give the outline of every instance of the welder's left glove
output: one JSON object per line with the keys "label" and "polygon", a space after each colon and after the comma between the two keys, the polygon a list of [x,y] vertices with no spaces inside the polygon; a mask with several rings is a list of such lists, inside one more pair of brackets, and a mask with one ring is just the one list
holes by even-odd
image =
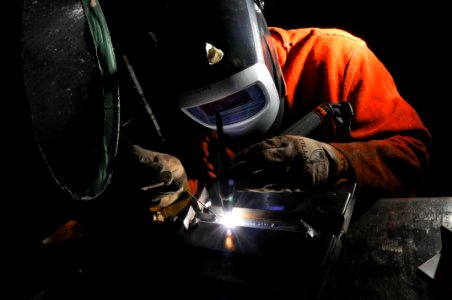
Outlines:
{"label": "welder's left glove", "polygon": [[188,189],[186,172],[181,162],[177,157],[164,153],[148,150],[136,145],[131,148],[132,159],[131,163],[135,165],[132,173],[134,183],[142,200],[149,202],[149,205],[163,208],[175,202],[184,191]]}
{"label": "welder's left glove", "polygon": [[233,160],[228,176],[233,179],[235,190],[242,191],[250,190],[267,191],[279,190],[304,191],[325,187],[332,186],[350,174],[350,166],[344,155],[331,145],[312,139],[300,136],[285,135],[275,137],[258,143],[238,153]]}

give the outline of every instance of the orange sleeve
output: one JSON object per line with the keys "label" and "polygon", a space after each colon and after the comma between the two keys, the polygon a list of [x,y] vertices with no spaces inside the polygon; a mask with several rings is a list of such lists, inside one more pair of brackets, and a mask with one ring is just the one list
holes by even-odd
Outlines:
{"label": "orange sleeve", "polygon": [[347,157],[355,172],[361,193],[376,197],[413,196],[423,180],[428,168],[431,142],[431,136],[414,109],[400,95],[392,77],[386,68],[362,40],[340,30],[334,29],[303,29],[286,31],[279,28],[271,28],[272,35],[277,46],[278,57],[286,80],[289,109],[295,114],[307,107],[312,108],[324,101],[337,102],[343,100],[350,102],[355,112],[351,130],[352,143],[330,143]]}

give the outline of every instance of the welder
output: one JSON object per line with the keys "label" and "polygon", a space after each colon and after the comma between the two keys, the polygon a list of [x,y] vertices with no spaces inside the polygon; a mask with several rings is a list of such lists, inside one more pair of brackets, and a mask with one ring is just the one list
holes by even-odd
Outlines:
{"label": "welder", "polygon": [[[137,188],[156,205],[165,207],[177,200],[186,191],[197,197],[205,186],[214,198],[221,194],[218,188],[218,179],[234,191],[313,191],[326,189],[348,180],[357,181],[360,198],[401,197],[416,195],[417,188],[421,186],[428,169],[431,137],[416,111],[399,93],[390,73],[362,39],[340,29],[300,28],[288,30],[276,27],[268,27],[264,17],[263,1],[243,0],[216,0],[196,1],[164,1],[159,27],[151,33],[157,40],[156,46],[161,67],[157,72],[161,81],[152,88],[162,88],[164,97],[155,101],[156,112],[166,139],[172,140],[170,150],[161,152],[156,149],[146,150],[135,144],[133,155],[144,168]],[[308,136],[287,133],[287,129],[323,103],[337,104],[346,101],[355,112],[350,124],[350,139],[346,141],[339,139],[338,126],[334,120],[324,122]],[[217,125],[220,117],[222,126],[220,134]]]}

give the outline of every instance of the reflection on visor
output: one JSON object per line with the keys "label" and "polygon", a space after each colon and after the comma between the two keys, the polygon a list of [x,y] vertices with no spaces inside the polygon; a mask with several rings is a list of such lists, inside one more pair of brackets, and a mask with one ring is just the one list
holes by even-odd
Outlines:
{"label": "reflection on visor", "polygon": [[223,124],[227,125],[240,122],[256,115],[265,107],[266,101],[264,94],[258,85],[254,85],[244,90],[222,99],[196,107],[188,108],[187,111],[194,117],[200,121],[209,125],[215,126],[216,122],[216,114],[221,112]]}

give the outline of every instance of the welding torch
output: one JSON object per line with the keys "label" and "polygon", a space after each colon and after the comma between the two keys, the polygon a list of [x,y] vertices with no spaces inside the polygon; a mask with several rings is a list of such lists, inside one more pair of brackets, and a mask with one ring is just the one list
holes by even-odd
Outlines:
{"label": "welding torch", "polygon": [[290,135],[307,136],[310,134],[323,123],[333,118],[338,128],[337,133],[337,140],[340,142],[350,142],[350,130],[352,116],[354,115],[353,109],[350,103],[345,101],[341,101],[337,103],[332,103],[324,102],[296,122],[282,133],[282,135]]}
{"label": "welding torch", "polygon": [[233,186],[232,182],[228,175],[228,169],[231,164],[231,160],[226,151],[226,146],[224,140],[224,134],[222,117],[221,113],[217,113],[216,116],[217,138],[219,153],[219,161],[218,180],[219,195],[224,213],[227,214],[231,212],[233,207]]}

